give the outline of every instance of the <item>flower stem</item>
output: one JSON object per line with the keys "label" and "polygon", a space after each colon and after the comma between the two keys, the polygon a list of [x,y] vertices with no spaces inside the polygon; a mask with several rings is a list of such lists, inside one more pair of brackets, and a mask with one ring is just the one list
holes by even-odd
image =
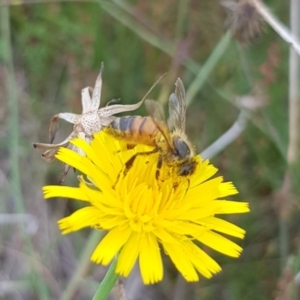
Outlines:
{"label": "flower stem", "polygon": [[94,296],[92,300],[106,300],[110,293],[112,289],[115,285],[119,277],[119,275],[115,273],[116,264],[117,262],[117,260],[116,257],[110,266],[104,278]]}

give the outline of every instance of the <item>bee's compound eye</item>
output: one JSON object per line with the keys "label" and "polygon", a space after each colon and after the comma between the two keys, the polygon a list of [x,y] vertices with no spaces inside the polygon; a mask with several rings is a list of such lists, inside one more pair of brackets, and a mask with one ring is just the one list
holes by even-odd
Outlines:
{"label": "bee's compound eye", "polygon": [[177,153],[176,153],[179,158],[185,158],[190,155],[190,150],[188,146],[185,141],[183,141],[180,137],[176,136],[173,140],[174,146],[175,149]]}

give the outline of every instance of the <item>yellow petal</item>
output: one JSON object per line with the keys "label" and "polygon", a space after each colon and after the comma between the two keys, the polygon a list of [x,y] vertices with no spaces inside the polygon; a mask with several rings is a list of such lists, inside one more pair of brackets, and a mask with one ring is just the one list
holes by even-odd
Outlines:
{"label": "yellow petal", "polygon": [[82,156],[76,152],[70,149],[61,147],[63,148],[60,148],[55,156],[57,159],[65,163],[82,172],[83,173],[88,175],[89,171],[88,172],[88,167],[85,165],[86,159],[83,160],[84,156]]}
{"label": "yellow petal", "polygon": [[96,207],[88,206],[90,207],[85,207],[78,210],[68,217],[66,217],[58,221],[59,228],[61,229],[63,234],[65,234],[79,230],[86,227],[92,227],[99,224],[99,211]]}
{"label": "yellow petal", "polygon": [[250,211],[249,207],[249,203],[245,202],[241,202],[225,200],[217,200],[214,202],[218,203],[218,211],[215,212],[215,214],[231,214],[242,213],[246,213]]}
{"label": "yellow petal", "polygon": [[200,206],[196,207],[192,207],[188,210],[183,212],[177,216],[177,219],[195,222],[202,219],[202,218],[206,218],[210,216],[212,216],[217,212],[221,210],[220,205],[217,201],[209,201],[209,202]]}
{"label": "yellow petal", "polygon": [[245,230],[225,220],[220,219],[215,217],[208,217],[197,221],[197,223],[201,225],[206,227],[208,229],[216,231],[239,238],[244,238],[245,234]]}
{"label": "yellow petal", "polygon": [[100,263],[104,265],[108,265],[123,246],[127,241],[132,231],[128,230],[128,227],[124,228],[116,227],[109,231],[106,235],[98,245],[94,251],[90,259],[96,263]]}
{"label": "yellow petal", "polygon": [[190,236],[194,237],[199,235],[203,232],[209,230],[204,226],[199,226],[199,224],[183,221],[177,220],[179,221],[174,220],[170,221],[163,220],[160,224],[160,226],[162,226],[166,228],[170,234],[177,234],[185,236]]}
{"label": "yellow petal", "polygon": [[198,185],[202,183],[213,176],[218,170],[217,168],[212,165],[209,165],[209,160],[206,160],[206,161],[199,163],[198,162],[198,166],[194,174],[191,179],[191,188]]}
{"label": "yellow petal", "polygon": [[163,265],[160,250],[155,236],[151,233],[144,235],[141,247],[139,259],[139,263],[142,277],[145,284],[152,284],[162,280],[163,276]]}
{"label": "yellow petal", "polygon": [[219,198],[227,197],[228,196],[238,194],[238,192],[236,188],[233,184],[232,182],[222,182],[219,186],[219,191],[220,193]]}
{"label": "yellow petal", "polygon": [[44,186],[43,188],[44,198],[47,199],[55,197],[59,197],[72,198],[77,200],[88,201],[89,201],[89,197],[85,194],[83,190],[77,187],[76,188],[72,187],[62,186]]}
{"label": "yellow petal", "polygon": [[242,248],[238,245],[224,237],[216,233],[210,231],[206,231],[206,232],[198,236],[196,239],[202,243],[219,252],[232,257],[239,257],[241,252],[242,252]]}
{"label": "yellow petal", "polygon": [[218,188],[220,184],[222,181],[222,177],[219,177],[212,179],[205,182],[195,187],[189,189],[185,197],[185,201],[190,201],[196,206],[202,205],[207,202],[211,200],[213,200],[219,197],[219,193],[220,193]]}
{"label": "yellow petal", "polygon": [[140,251],[141,243],[142,238],[141,238],[140,234],[136,233],[137,232],[132,232],[131,235],[125,244],[120,253],[117,264],[116,269],[116,273],[123,276],[127,277],[130,273],[136,261]]}
{"label": "yellow petal", "polygon": [[184,251],[184,247],[182,243],[182,242],[174,240],[173,243],[163,243],[163,246],[165,250],[167,255],[169,255],[172,261],[178,270],[187,281],[192,282],[198,281],[199,279],[198,275],[192,262],[188,253]]}
{"label": "yellow petal", "polygon": [[83,181],[81,181],[80,185],[80,189],[88,198],[90,203],[103,211],[107,214],[112,213],[116,213],[116,209],[118,211],[123,210],[123,204],[113,189],[109,188],[106,189],[105,192],[101,191],[98,190],[89,186]]}
{"label": "yellow petal", "polygon": [[207,254],[201,249],[193,242],[189,240],[186,240],[182,242],[182,247],[186,248],[185,249],[186,254],[190,259],[197,271],[207,278],[211,278],[213,274],[215,274],[221,271],[221,268],[218,263]]}
{"label": "yellow petal", "polygon": [[[100,167],[102,167],[105,162],[110,161],[108,160],[104,160],[101,154],[103,153],[97,153],[95,152],[93,147],[91,147],[91,145],[87,143],[82,139],[75,139],[71,141],[72,144],[84,151],[85,155],[96,165]],[[105,169],[107,169],[106,167]]]}

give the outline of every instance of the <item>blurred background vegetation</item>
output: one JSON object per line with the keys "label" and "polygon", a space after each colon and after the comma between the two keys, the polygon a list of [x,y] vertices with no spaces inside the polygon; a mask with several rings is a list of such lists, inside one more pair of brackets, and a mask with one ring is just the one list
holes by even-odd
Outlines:
{"label": "blurred background vegetation", "polygon": [[[32,142],[48,142],[48,131],[50,119],[55,113],[66,112],[81,113],[81,88],[93,86],[103,60],[105,64],[101,107],[113,98],[121,98],[122,103],[137,103],[162,73],[169,72],[151,94],[151,98],[167,104],[168,96],[174,89],[174,83],[178,75],[182,78],[188,91],[187,132],[200,153],[233,125],[240,114],[242,106],[248,121],[242,134],[212,160],[226,180],[234,182],[241,193],[236,198],[250,202],[251,213],[228,218],[247,230],[246,240],[239,242],[245,250],[239,259],[228,258],[206,249],[222,266],[223,271],[210,280],[201,279],[199,283],[186,284],[167,259],[164,281],[154,286],[143,287],[136,272],[124,283],[128,299],[185,299],[256,300],[275,299],[279,300],[298,299],[297,288],[299,281],[299,191],[285,191],[287,174],[298,180],[297,167],[289,173],[287,158],[289,117],[288,108],[289,80],[289,46],[269,27],[265,25],[260,39],[247,47],[237,42],[225,28],[229,12],[216,0],[157,0],[68,1],[47,1],[41,0],[5,1],[1,0],[0,71],[0,281],[0,299],[91,299],[107,269],[89,263],[86,247],[90,229],[62,237],[57,227],[57,220],[75,210],[75,204],[63,199],[43,201],[41,187],[46,184],[57,184],[60,178],[60,165],[57,161],[48,166],[32,146]],[[289,22],[289,1],[269,0],[265,2],[284,24]],[[62,122],[55,141],[60,142],[70,133],[72,125]],[[76,184],[76,174],[69,172],[65,184]],[[142,107],[136,114],[146,114]]]}

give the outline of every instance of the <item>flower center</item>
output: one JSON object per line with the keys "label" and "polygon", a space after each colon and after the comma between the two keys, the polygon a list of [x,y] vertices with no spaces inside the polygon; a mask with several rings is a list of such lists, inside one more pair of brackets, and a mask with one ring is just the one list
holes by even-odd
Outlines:
{"label": "flower center", "polygon": [[130,226],[133,231],[141,233],[142,232],[149,232],[154,230],[155,228],[153,224],[153,218],[146,215],[140,216],[136,215],[131,218],[130,218],[129,222]]}

